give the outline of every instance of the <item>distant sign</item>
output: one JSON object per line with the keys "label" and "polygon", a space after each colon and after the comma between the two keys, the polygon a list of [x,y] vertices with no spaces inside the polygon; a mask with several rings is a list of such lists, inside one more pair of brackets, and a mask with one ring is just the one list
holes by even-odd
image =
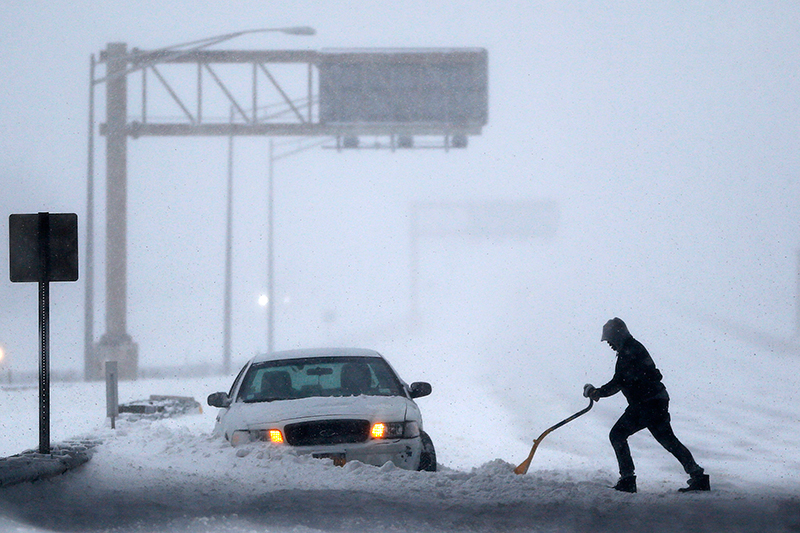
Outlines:
{"label": "distant sign", "polygon": [[487,124],[488,110],[488,57],[486,49],[426,49],[322,50],[319,63],[320,122],[327,124],[439,124],[458,128],[479,127]]}
{"label": "distant sign", "polygon": [[416,219],[417,229],[421,235],[441,236],[458,235],[475,237],[550,238],[556,234],[559,220],[559,208],[556,202],[546,200],[534,201],[493,201],[470,203],[422,203],[416,205]]}
{"label": "distant sign", "polygon": [[13,214],[9,216],[10,278],[11,282],[74,281],[78,280],[78,234],[76,214],[61,214],[40,213],[36,214]]}

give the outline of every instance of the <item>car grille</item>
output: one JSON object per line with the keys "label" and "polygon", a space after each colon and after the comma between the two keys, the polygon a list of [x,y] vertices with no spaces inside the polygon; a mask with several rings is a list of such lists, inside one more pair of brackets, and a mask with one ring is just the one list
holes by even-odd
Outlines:
{"label": "car grille", "polygon": [[284,430],[287,443],[293,446],[304,446],[366,442],[369,432],[369,422],[365,420],[326,420],[324,421],[305,422],[286,425]]}

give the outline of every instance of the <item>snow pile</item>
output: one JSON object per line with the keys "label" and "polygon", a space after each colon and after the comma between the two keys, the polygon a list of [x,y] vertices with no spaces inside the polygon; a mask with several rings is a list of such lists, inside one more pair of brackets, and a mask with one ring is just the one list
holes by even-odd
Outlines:
{"label": "snow pile", "polygon": [[[492,402],[460,394],[461,402],[454,402],[445,383],[422,409],[439,450],[440,472],[406,472],[390,465],[375,467],[352,462],[338,468],[329,460],[317,460],[258,442],[236,449],[210,434],[216,410],[207,408],[203,413],[159,420],[119,420],[116,431],[105,427],[102,410],[85,395],[73,402],[75,427],[84,427],[81,417],[95,421],[94,435],[103,440],[88,465],[52,480],[6,488],[0,495],[5,531],[37,531],[22,523],[54,531],[202,532],[435,531],[576,531],[685,531],[784,531],[800,525],[800,503],[787,491],[748,491],[746,486],[729,481],[708,494],[677,494],[674,490],[683,475],[667,480],[655,473],[662,459],[674,474],[679,468],[663,450],[634,448],[635,457],[642,460],[643,481],[639,495],[621,494],[607,488],[615,476],[602,462],[612,454],[610,448],[586,446],[583,458],[568,451],[589,434],[607,429],[588,425],[591,419],[569,425],[545,439],[527,476],[514,475],[512,461],[524,459],[531,443],[517,440],[511,450],[501,450],[513,433],[509,417]],[[127,394],[135,397],[159,388],[197,397],[221,387],[212,380],[125,383]],[[555,423],[562,406],[552,406],[542,418]],[[453,379],[474,392],[480,390],[476,382]],[[726,475],[715,463],[712,483]],[[81,385],[55,385],[76,391]]]}
{"label": "snow pile", "polygon": [[538,471],[524,477],[512,474],[513,465],[498,459],[467,470],[444,469],[436,473],[402,471],[390,464],[378,468],[354,462],[338,468],[330,461],[295,455],[276,447],[254,444],[235,449],[197,428],[206,421],[202,415],[180,419],[123,423],[116,432],[104,432],[105,441],[89,464],[80,470],[47,482],[18,486],[4,492],[5,508],[24,521],[60,531],[303,531],[425,531],[568,530],[586,528],[596,531],[625,530],[649,523],[649,531],[779,529],[800,516],[791,514],[790,499],[778,500],[720,491],[711,494],[681,495],[670,492],[630,495],[607,490],[608,473],[575,470],[561,471]]}

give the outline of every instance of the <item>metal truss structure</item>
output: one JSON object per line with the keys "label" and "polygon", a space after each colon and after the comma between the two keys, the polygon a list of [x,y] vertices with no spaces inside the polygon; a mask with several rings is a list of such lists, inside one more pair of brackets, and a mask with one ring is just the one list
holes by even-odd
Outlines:
{"label": "metal truss structure", "polygon": [[[127,293],[127,139],[158,136],[264,136],[324,137],[336,139],[336,149],[377,148],[466,148],[467,135],[478,135],[486,121],[486,50],[424,49],[415,60],[424,72],[429,55],[444,63],[445,77],[459,92],[446,100],[456,110],[463,95],[476,102],[477,120],[449,122],[441,120],[353,121],[325,122],[320,100],[323,64],[338,66],[337,61],[365,62],[363,52],[335,52],[300,50],[206,50],[209,46],[249,32],[274,30],[252,30],[150,51],[127,48],[126,43],[109,43],[96,62],[93,55],[91,61],[87,214],[87,276],[85,348],[85,379],[102,379],[105,360],[118,360],[120,379],[135,379],[138,373],[138,348],[128,334],[126,325]],[[106,333],[94,344],[93,235],[94,88],[106,84],[106,118],[99,128],[106,141]],[[465,76],[447,70],[451,56],[460,64],[473,61],[477,90],[460,86]],[[361,102],[364,92],[348,94],[349,88],[334,87],[336,102]],[[440,139],[433,145],[413,142],[415,136],[430,136]],[[405,60],[414,53],[393,51],[388,61]],[[290,28],[279,31],[304,35],[314,33],[311,28]],[[369,145],[359,142],[359,136],[389,137]],[[98,63],[105,64],[105,76],[97,78],[94,74]],[[140,91],[128,91],[128,82],[140,80]],[[413,96],[396,105],[412,105],[421,97]],[[415,95],[428,95],[424,86]],[[279,104],[265,106],[266,99]],[[411,78],[402,78],[401,85]]]}
{"label": "metal truss structure", "polygon": [[[482,124],[447,124],[439,122],[325,123],[320,120],[319,103],[319,65],[326,62],[327,53],[307,50],[198,50],[189,52],[125,50],[124,45],[110,45],[100,56],[100,61],[108,65],[107,76],[93,82],[98,83],[139,72],[141,88],[136,118],[125,125],[125,133],[132,138],[147,136],[293,136],[336,137],[340,148],[356,148],[344,140],[357,136],[388,136],[391,140],[381,146],[412,148],[402,142],[409,136],[445,136],[443,147],[461,147],[453,138],[480,134]],[[169,96],[179,120],[165,120],[153,117],[147,105],[153,100],[153,93],[159,91]],[[189,89],[186,79],[178,79],[183,91],[176,88],[176,82],[168,79],[166,69],[177,66],[190,67],[194,71]],[[247,91],[237,90],[218,70],[226,67],[235,67],[228,76],[237,80],[249,79]],[[287,66],[296,67],[288,83],[292,85],[292,90],[274,74],[273,69]],[[213,91],[225,96],[213,101],[207,96]],[[109,125],[104,123],[99,131],[103,136],[108,132]],[[273,104],[268,106],[263,103],[267,94]],[[186,69],[179,76],[187,76]]]}

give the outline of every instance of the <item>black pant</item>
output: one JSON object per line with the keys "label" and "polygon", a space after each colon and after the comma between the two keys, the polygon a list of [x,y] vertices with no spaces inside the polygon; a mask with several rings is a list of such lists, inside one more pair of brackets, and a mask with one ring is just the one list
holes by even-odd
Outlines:
{"label": "black pant", "polygon": [[695,462],[691,453],[677,438],[672,429],[668,410],[669,400],[663,400],[657,399],[629,406],[612,428],[609,437],[617,458],[621,477],[634,476],[634,465],[627,440],[632,435],[645,428],[649,430],[655,439],[668,451],[677,458],[687,473],[693,476],[703,474],[703,469]]}

